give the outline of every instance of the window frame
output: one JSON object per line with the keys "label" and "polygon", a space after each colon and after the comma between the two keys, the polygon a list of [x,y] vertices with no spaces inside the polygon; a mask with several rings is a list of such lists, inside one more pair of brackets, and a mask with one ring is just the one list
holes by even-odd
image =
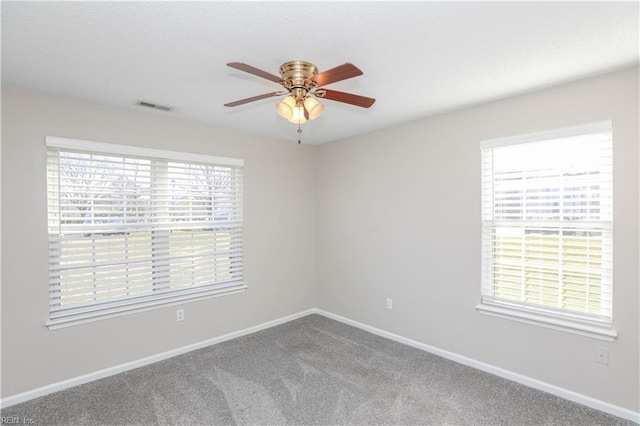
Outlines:
{"label": "window frame", "polygon": [[[51,330],[126,315],[152,310],[198,300],[240,293],[249,287],[244,283],[242,262],[244,250],[239,242],[239,255],[235,251],[233,261],[240,260],[239,272],[230,283],[216,283],[192,286],[186,285],[174,290],[171,283],[157,294],[153,294],[158,284],[155,277],[151,279],[150,285],[153,291],[142,296],[127,296],[112,300],[108,300],[95,304],[81,304],[56,312],[52,310],[54,298],[51,294],[52,284],[51,277],[48,287],[50,294],[48,298],[51,308],[45,325]],[[58,188],[60,176],[55,162],[53,166],[54,171],[48,169],[52,167],[50,150],[84,153],[84,154],[121,156],[125,159],[150,159],[152,164],[164,162],[167,171],[170,163],[189,165],[204,165],[229,167],[235,174],[233,182],[234,188],[237,192],[231,207],[236,212],[234,219],[220,227],[231,230],[242,240],[244,232],[242,207],[243,189],[243,174],[244,160],[240,159],[116,144],[47,136],[45,143],[47,151],[47,191],[50,192],[52,187]],[[56,258],[52,253],[56,251],[56,238],[61,238],[59,197],[47,195],[47,210],[49,251],[49,271],[50,277],[55,275],[54,270],[60,266],[51,260]],[[149,170],[150,187],[168,183],[157,179],[156,171]],[[197,228],[186,226],[187,231],[193,233],[198,232]],[[157,214],[156,206],[148,212],[153,216]],[[199,230],[206,235],[210,229],[204,228]],[[149,225],[152,234],[155,225]],[[149,205],[155,202],[152,195]],[[156,178],[155,184],[150,182]]]}
{"label": "window frame", "polygon": [[[488,246],[493,244],[490,237],[486,231],[488,226],[485,222],[486,211],[490,209],[492,216],[494,211],[493,194],[490,202],[486,199],[485,188],[485,180],[490,173],[493,182],[494,170],[486,170],[486,165],[483,161],[481,165],[482,186],[482,214],[483,220],[481,242],[482,259],[481,300],[476,306],[477,311],[482,314],[576,334],[607,341],[614,341],[618,334],[613,327],[613,300],[611,300],[611,316],[606,318],[595,315],[581,314],[577,311],[533,305],[518,301],[498,298],[486,293],[488,287],[493,288],[494,282],[486,262],[494,260],[491,254],[484,253]],[[611,155],[613,152],[612,121],[603,121],[594,123],[516,136],[480,141],[481,152],[498,148],[538,142],[542,142],[571,137],[597,133],[608,132],[611,140]],[[610,232],[608,237],[612,248],[613,244],[613,215],[608,227],[596,228],[604,233]],[[613,267],[611,259],[611,269],[607,272],[612,275]],[[491,229],[497,228],[491,219]],[[552,229],[563,230],[562,226],[557,226]],[[613,293],[613,279],[611,285],[611,298]]]}

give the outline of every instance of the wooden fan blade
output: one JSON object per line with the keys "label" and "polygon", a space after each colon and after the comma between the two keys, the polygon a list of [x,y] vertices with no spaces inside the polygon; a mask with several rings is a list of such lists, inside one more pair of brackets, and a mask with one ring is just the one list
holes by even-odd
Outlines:
{"label": "wooden fan blade", "polygon": [[346,63],[336,67],[318,74],[310,78],[309,80],[314,81],[318,86],[322,86],[354,77],[364,74],[361,70],[354,65],[350,63]]}
{"label": "wooden fan blade", "polygon": [[365,108],[369,108],[377,101],[373,98],[366,97],[348,93],[325,89],[321,89],[319,95],[317,92],[316,96],[320,98],[325,99],[341,102]]}
{"label": "wooden fan blade", "polygon": [[251,102],[271,97],[278,96],[283,94],[283,92],[271,92],[273,93],[269,93],[256,96],[240,100],[233,102],[225,104],[223,105],[226,107],[233,107]]}
{"label": "wooden fan blade", "polygon": [[249,73],[266,79],[277,83],[281,83],[282,78],[261,70],[250,65],[243,63],[237,62],[227,63],[227,66]]}

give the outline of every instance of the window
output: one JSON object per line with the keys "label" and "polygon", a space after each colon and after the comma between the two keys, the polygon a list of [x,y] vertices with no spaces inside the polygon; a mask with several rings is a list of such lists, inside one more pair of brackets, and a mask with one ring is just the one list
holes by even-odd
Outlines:
{"label": "window", "polygon": [[612,328],[612,237],[613,215],[612,176],[612,138],[610,121],[531,135],[481,142],[482,172],[482,279],[480,312],[609,340],[615,339],[616,333]]}
{"label": "window", "polygon": [[50,329],[151,309],[184,301],[217,296],[242,291],[246,288],[243,279],[242,160],[49,137],[46,142],[48,154],[47,172],[48,190],[49,275]]}

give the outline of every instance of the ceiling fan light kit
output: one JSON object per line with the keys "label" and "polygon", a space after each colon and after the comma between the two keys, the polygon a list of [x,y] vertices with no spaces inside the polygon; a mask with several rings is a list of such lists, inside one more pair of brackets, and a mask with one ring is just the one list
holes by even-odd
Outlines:
{"label": "ceiling fan light kit", "polygon": [[298,101],[292,96],[287,96],[280,102],[275,105],[277,113],[282,117],[293,123],[299,123],[301,124],[307,121],[307,117],[305,115],[305,109],[307,113],[308,119],[313,120],[319,117],[322,113],[324,109],[324,105],[315,100],[314,98],[308,97],[303,101],[302,105],[298,105]]}
{"label": "ceiling fan light kit", "polygon": [[[238,62],[227,63],[228,66],[269,80],[281,85],[285,90],[256,96],[225,104],[226,107],[232,107],[271,97],[287,95],[283,100],[275,105],[276,110],[279,115],[291,122],[299,125],[307,121],[318,118],[324,110],[324,105],[317,101],[316,98],[337,101],[361,107],[368,108],[375,103],[375,99],[348,93],[325,89],[320,87],[336,82],[361,75],[362,71],[349,62],[318,74],[318,69],[314,64],[304,61],[289,61],[280,66],[280,77],[261,70],[250,65]],[[299,128],[298,133],[302,132]]]}

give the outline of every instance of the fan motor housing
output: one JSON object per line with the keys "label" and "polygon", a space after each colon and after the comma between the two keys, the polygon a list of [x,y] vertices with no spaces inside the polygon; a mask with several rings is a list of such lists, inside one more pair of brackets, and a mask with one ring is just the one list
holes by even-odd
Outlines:
{"label": "fan motor housing", "polygon": [[314,64],[304,61],[290,61],[280,65],[280,73],[283,79],[290,87],[301,86],[305,87],[305,81],[318,74],[318,69]]}

